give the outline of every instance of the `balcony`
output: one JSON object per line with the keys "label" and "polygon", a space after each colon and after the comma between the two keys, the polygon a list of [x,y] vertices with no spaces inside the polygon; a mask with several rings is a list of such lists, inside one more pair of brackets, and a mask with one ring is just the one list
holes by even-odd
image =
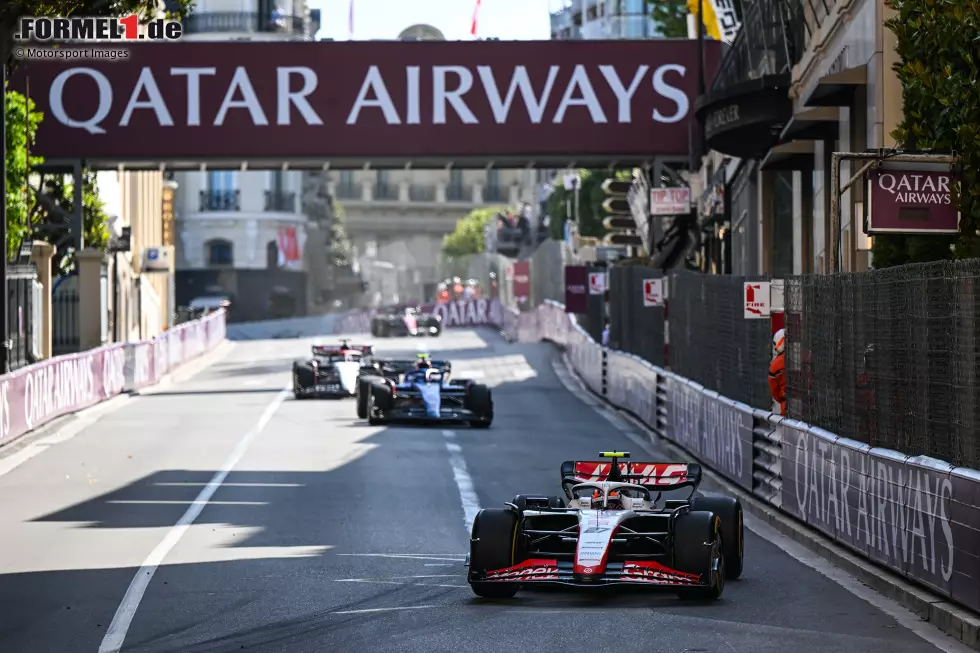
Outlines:
{"label": "balcony", "polygon": [[212,189],[200,191],[200,203],[199,212],[237,211],[241,211],[240,190],[220,190]]}
{"label": "balcony", "polygon": [[450,184],[446,190],[446,199],[450,202],[472,202],[473,198],[472,188],[461,184]]}
{"label": "balcony", "polygon": [[484,188],[483,196],[484,202],[490,203],[501,202],[509,202],[509,192],[505,187],[497,185],[489,185]]}
{"label": "balcony", "polygon": [[360,200],[362,197],[362,188],[360,184],[351,182],[352,183],[340,183],[335,186],[335,196],[339,199],[353,199]]}
{"label": "balcony", "polygon": [[409,197],[412,202],[434,202],[436,199],[436,190],[434,185],[411,185],[409,189]]}
{"label": "balcony", "polygon": [[379,184],[374,187],[373,199],[377,200],[390,201],[397,201],[399,198],[398,186],[391,184]]}
{"label": "balcony", "polygon": [[188,34],[229,33],[268,33],[308,37],[306,16],[281,16],[271,15],[267,16],[254,12],[195,12],[183,20],[183,33]]}
{"label": "balcony", "polygon": [[275,212],[296,213],[296,192],[268,190],[265,193],[265,200],[264,211],[271,212]]}

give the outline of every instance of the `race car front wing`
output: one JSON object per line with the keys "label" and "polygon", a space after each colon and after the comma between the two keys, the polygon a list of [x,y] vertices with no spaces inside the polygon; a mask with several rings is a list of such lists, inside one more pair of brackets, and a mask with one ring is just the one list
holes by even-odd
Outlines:
{"label": "race car front wing", "polygon": [[627,561],[619,563],[609,563],[598,573],[575,574],[573,562],[562,562],[552,559],[531,559],[507,568],[484,572],[470,571],[469,582],[532,583],[542,583],[578,586],[631,585],[643,585],[663,587],[694,587],[706,585],[702,581],[700,575],[677,571],[654,561]]}

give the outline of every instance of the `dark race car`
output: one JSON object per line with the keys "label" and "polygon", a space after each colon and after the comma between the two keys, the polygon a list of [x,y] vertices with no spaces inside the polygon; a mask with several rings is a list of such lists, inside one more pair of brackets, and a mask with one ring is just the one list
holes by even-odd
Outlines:
{"label": "dark race car", "polygon": [[[743,568],[743,521],[740,501],[729,497],[705,497],[696,491],[703,475],[699,464],[631,462],[620,463],[618,459],[629,458],[629,452],[600,452],[607,461],[565,461],[561,467],[561,484],[568,502],[558,496],[517,495],[504,509],[481,509],[473,524],[467,576],[473,592],[482,597],[507,598],[514,596],[521,586],[540,583],[585,587],[624,585],[675,589],[682,598],[717,599],[722,595],[726,579],[739,579]],[[688,487],[691,493],[682,499],[666,500],[663,493]]]}
{"label": "dark race car", "polygon": [[[401,374],[373,374],[367,371],[358,382],[357,413],[359,418],[368,419],[370,424],[376,425],[394,422],[438,423],[443,422],[466,423],[476,428],[489,428],[493,419],[493,403],[490,389],[486,386],[469,380],[451,379],[451,368],[447,361],[430,361],[423,355],[411,370],[402,371],[398,365],[391,365],[387,369]],[[384,361],[390,364],[396,361]]]}
{"label": "dark race car", "polygon": [[316,397],[348,397],[355,396],[357,389],[357,380],[363,365],[370,364],[373,348],[369,345],[352,345],[346,340],[337,345],[313,345],[311,358],[294,360],[292,371],[294,396],[298,399]]}
{"label": "dark race car", "polygon": [[385,308],[371,319],[371,335],[377,337],[410,336],[440,336],[442,329],[442,323],[441,318],[438,314],[424,313],[418,305],[404,305]]}

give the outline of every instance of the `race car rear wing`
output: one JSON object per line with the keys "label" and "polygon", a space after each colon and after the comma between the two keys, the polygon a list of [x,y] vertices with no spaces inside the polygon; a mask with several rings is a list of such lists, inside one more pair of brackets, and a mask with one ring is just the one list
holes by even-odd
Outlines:
{"label": "race car rear wing", "polygon": [[699,464],[691,463],[637,462],[633,461],[622,463],[614,461],[565,461],[560,468],[563,484],[566,480],[581,483],[612,481],[638,484],[653,490],[662,491],[688,487],[697,488],[702,480],[702,470]]}
{"label": "race car rear wing", "polygon": [[373,354],[373,345],[350,345],[346,343],[338,345],[312,345],[312,351],[313,355],[338,355],[346,351],[356,351],[365,355],[369,355]]}
{"label": "race car rear wing", "polygon": [[[398,373],[403,373],[415,368],[417,360],[389,359],[382,359],[375,362],[385,368]],[[446,371],[451,369],[451,365],[449,361],[441,360],[430,360],[429,361],[433,368],[439,370]]]}

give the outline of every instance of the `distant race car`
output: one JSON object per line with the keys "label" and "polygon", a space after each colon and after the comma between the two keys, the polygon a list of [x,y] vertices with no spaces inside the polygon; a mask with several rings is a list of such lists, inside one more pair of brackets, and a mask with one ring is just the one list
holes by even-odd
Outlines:
{"label": "distant race car", "polygon": [[372,318],[371,325],[371,335],[377,337],[408,336],[440,336],[442,329],[442,321],[440,315],[422,312],[419,306],[394,306],[385,308],[382,312]]}
{"label": "distant race car", "polygon": [[468,380],[451,378],[451,367],[447,361],[430,361],[423,355],[412,369],[399,370],[401,361],[381,361],[379,367],[390,373],[381,373],[362,370],[362,377],[358,380],[357,413],[359,418],[366,419],[373,425],[395,422],[451,422],[466,423],[476,428],[489,428],[493,420],[493,404],[491,391],[487,386]]}
{"label": "distant race car", "polygon": [[335,345],[313,345],[311,358],[294,360],[292,371],[294,396],[298,399],[314,397],[351,397],[356,395],[358,379],[362,366],[369,365],[374,348],[369,345],[351,345],[347,340]]}
{"label": "distant race car", "polygon": [[[630,457],[628,452],[600,452],[605,461],[567,461],[561,464],[561,484],[568,502],[558,496],[519,495],[503,509],[483,509],[477,515],[472,528],[468,580],[474,593],[482,597],[512,598],[523,584],[554,584],[585,587],[623,585],[674,588],[682,598],[717,599],[722,595],[726,579],[739,579],[743,568],[743,515],[739,500],[728,497],[704,497],[697,490],[703,475],[699,464],[619,462]],[[690,487],[690,495],[678,500],[664,500],[663,493]]]}

